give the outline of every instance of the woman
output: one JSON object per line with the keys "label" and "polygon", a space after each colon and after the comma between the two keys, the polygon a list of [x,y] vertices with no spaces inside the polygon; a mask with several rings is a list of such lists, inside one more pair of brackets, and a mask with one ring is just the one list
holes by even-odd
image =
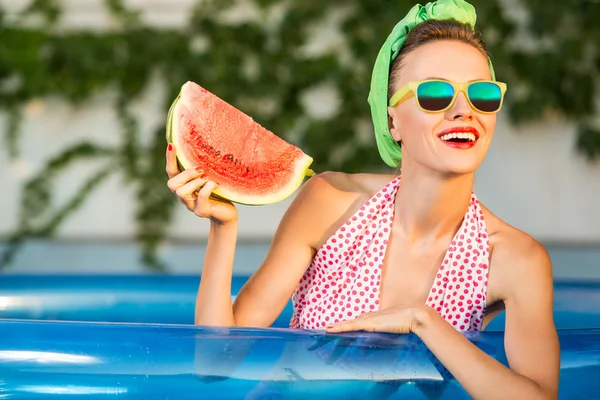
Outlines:
{"label": "woman", "polygon": [[[553,319],[553,289],[550,260],[544,248],[533,238],[500,220],[477,200],[472,192],[474,175],[489,148],[506,87],[496,81],[482,37],[474,31],[475,13],[471,5],[460,0],[441,0],[424,6],[416,5],[395,28],[380,51],[375,65],[369,97],[379,151],[386,164],[403,167],[401,175],[322,173],[306,182],[283,217],[264,262],[231,303],[230,286],[237,232],[237,211],[232,204],[209,196],[218,185],[196,170],[179,171],[172,145],[167,146],[168,186],[192,212],[211,221],[207,251],[196,306],[196,324],[203,325],[269,327],[292,296],[294,307],[291,328],[325,329],[329,332],[359,330],[416,334],[473,398],[493,398],[556,399],[559,370],[559,346]],[[478,349],[459,332],[481,330],[501,309],[506,309],[505,346],[510,369]]]}

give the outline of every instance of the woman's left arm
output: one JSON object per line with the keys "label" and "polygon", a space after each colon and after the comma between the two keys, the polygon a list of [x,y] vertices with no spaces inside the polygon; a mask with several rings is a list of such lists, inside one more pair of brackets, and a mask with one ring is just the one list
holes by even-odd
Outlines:
{"label": "woman's left arm", "polygon": [[522,242],[515,247],[498,245],[494,251],[493,273],[506,307],[505,349],[510,369],[478,348],[449,324],[434,310],[428,307],[383,310],[379,312],[364,315],[352,321],[340,322],[327,330],[331,332],[358,330],[401,333],[414,332],[474,399],[489,400],[494,399],[557,399],[560,364],[560,354],[558,338],[553,319],[553,286],[551,264],[547,253],[539,243],[532,240],[528,245]]}
{"label": "woman's left arm", "polygon": [[498,246],[495,250],[495,270],[506,308],[505,339],[505,349],[510,369],[480,350],[452,327],[436,313],[427,310],[417,317],[423,319],[415,325],[415,332],[470,395],[476,399],[556,399],[558,394],[558,385],[560,365],[560,354],[558,337],[553,318],[553,284],[550,260],[544,248],[538,243],[533,241],[523,249],[523,243],[517,246],[522,250],[515,252]]}

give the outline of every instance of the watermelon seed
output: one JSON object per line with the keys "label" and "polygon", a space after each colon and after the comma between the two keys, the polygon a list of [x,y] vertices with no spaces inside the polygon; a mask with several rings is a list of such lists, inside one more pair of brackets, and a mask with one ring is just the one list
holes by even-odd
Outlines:
{"label": "watermelon seed", "polygon": [[216,156],[220,155],[220,151],[217,151],[215,154]]}
{"label": "watermelon seed", "polygon": [[209,153],[212,153],[214,149],[213,149],[212,145],[208,150]]}
{"label": "watermelon seed", "polygon": [[233,155],[231,154],[227,154],[222,158],[225,160],[229,161],[233,161]]}

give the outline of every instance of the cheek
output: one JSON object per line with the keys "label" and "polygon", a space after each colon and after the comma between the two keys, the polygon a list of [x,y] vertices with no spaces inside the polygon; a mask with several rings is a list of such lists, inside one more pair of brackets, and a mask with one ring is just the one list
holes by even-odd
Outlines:
{"label": "cheek", "polygon": [[401,134],[403,142],[409,143],[418,140],[423,140],[427,135],[429,133],[433,132],[443,119],[441,115],[431,114],[423,112],[415,107],[413,108],[407,108],[403,110],[400,110],[399,117],[402,122]]}
{"label": "cheek", "polygon": [[482,126],[484,130],[486,135],[491,137],[494,134],[497,118],[498,117],[494,114],[490,115],[481,115],[479,119],[479,121]]}

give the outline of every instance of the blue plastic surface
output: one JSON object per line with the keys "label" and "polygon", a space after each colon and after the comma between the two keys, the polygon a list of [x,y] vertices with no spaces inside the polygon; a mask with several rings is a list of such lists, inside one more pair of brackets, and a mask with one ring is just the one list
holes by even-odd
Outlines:
{"label": "blue plastic surface", "polygon": [[[132,276],[110,275],[84,275],[80,276],[66,275],[0,275],[0,318],[116,322],[132,322],[166,324],[193,324],[195,299],[200,279],[196,276],[170,276],[148,275]],[[555,282],[555,321],[558,329],[577,329],[600,328],[600,282],[564,282]],[[288,327],[292,310],[290,302],[272,326],[283,328]],[[492,321],[486,330],[502,330],[504,325],[504,317],[502,313]],[[232,296],[236,295],[248,277],[234,277],[232,284]]]}
{"label": "blue plastic surface", "polygon": [[[174,324],[191,324],[198,278],[162,276],[0,276],[0,319],[0,354],[0,399],[74,399],[85,398],[162,399],[426,399],[457,399],[470,398],[414,335],[369,334],[360,332],[337,335],[277,328],[265,329],[245,329],[205,328]],[[600,329],[568,329],[600,327],[600,284],[582,283],[556,283],[555,310],[561,345],[561,399],[600,399]],[[480,348],[506,365],[503,347],[503,332],[491,332],[466,336]],[[288,326],[290,307],[275,325]],[[236,294],[246,278],[236,278],[232,291]],[[494,322],[501,330],[501,318]],[[97,322],[70,322],[66,320]]]}

